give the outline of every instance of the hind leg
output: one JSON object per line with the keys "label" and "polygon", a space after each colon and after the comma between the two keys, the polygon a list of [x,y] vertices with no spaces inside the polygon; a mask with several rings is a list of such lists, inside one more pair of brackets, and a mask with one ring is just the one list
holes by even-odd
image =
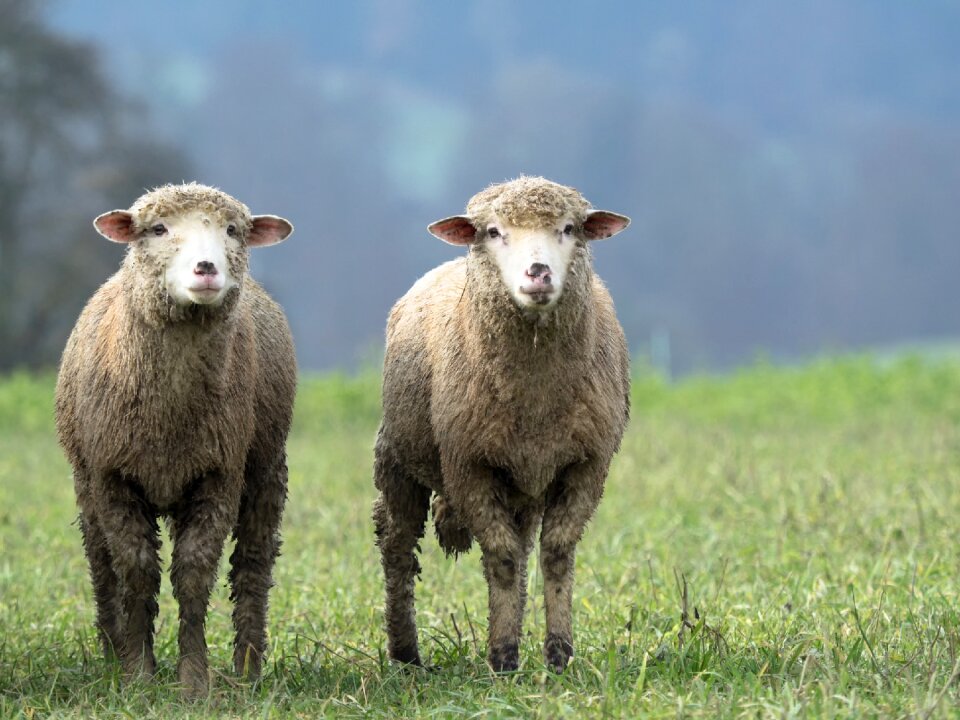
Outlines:
{"label": "hind leg", "polygon": [[373,506],[373,517],[386,585],[385,612],[389,656],[392,660],[421,666],[417,637],[414,602],[414,585],[420,570],[417,554],[419,541],[423,536],[429,505],[430,490],[410,478],[378,441],[375,462],[375,482],[380,493]]}
{"label": "hind leg", "polygon": [[96,611],[96,624],[99,638],[104,655],[108,659],[119,657],[122,646],[122,612],[119,595],[118,579],[111,565],[112,561],[107,545],[107,541],[102,529],[94,516],[81,511],[80,516],[80,526],[85,554],[88,562],[93,589]]}
{"label": "hind leg", "polygon": [[255,462],[249,463],[246,472],[246,485],[234,534],[236,545],[230,559],[231,567],[229,578],[231,586],[231,598],[234,602],[233,621],[236,632],[234,646],[234,668],[238,675],[256,679],[260,674],[262,661],[266,648],[266,624],[269,591],[272,586],[272,569],[280,547],[279,529],[287,490],[287,468],[283,454],[271,464],[265,467]]}

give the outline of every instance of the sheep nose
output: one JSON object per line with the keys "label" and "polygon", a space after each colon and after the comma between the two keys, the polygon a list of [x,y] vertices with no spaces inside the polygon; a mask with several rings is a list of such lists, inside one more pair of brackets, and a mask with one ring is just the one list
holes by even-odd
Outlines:
{"label": "sheep nose", "polygon": [[217,274],[217,270],[213,262],[207,261],[199,261],[194,270],[194,274],[201,276],[212,276]]}
{"label": "sheep nose", "polygon": [[524,272],[528,277],[534,280],[539,280],[544,284],[551,284],[550,269],[548,265],[540,263],[534,263]]}

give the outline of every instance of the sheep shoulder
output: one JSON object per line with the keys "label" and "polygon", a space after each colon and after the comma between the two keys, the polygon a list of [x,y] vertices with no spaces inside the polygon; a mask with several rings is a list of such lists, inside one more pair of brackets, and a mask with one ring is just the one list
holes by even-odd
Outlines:
{"label": "sheep shoulder", "polygon": [[432,389],[437,349],[445,344],[452,314],[464,296],[465,260],[461,258],[441,265],[422,276],[393,307],[388,318],[383,380],[383,399],[384,417],[378,442],[379,446],[401,454],[408,466],[423,468],[418,474],[424,479],[436,476],[436,444],[432,427],[431,410]]}
{"label": "sheep shoulder", "polygon": [[283,452],[286,436],[290,426],[296,386],[297,367],[293,340],[287,319],[282,309],[255,280],[248,276],[245,280],[245,292],[256,337],[256,365],[257,369],[255,407],[256,426],[253,449],[265,458]]}

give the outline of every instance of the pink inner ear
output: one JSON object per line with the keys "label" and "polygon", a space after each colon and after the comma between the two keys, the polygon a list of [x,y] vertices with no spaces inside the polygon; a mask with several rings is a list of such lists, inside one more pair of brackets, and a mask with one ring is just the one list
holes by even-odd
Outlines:
{"label": "pink inner ear", "polygon": [[247,245],[255,247],[266,246],[278,243],[285,239],[291,234],[293,227],[287,220],[279,217],[267,215],[262,215],[252,218],[252,228],[247,240]]}
{"label": "pink inner ear", "polygon": [[121,243],[130,243],[136,238],[131,214],[127,211],[115,210],[98,216],[94,221],[94,225],[98,232],[111,241]]}
{"label": "pink inner ear", "polygon": [[588,239],[603,239],[608,238],[618,233],[627,227],[630,222],[629,218],[615,213],[604,211],[593,211],[587,217],[583,225],[585,234]]}
{"label": "pink inner ear", "polygon": [[472,243],[476,237],[476,229],[467,217],[461,216],[456,216],[432,223],[428,228],[429,232],[445,242],[456,245],[464,245]]}

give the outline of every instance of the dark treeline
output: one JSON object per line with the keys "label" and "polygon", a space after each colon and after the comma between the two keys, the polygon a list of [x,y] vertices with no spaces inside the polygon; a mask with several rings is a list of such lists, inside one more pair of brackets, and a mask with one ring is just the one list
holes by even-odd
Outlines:
{"label": "dark treeline", "polygon": [[106,208],[118,198],[130,197],[168,177],[186,175],[186,162],[177,151],[149,140],[142,133],[143,114],[131,100],[116,92],[101,68],[95,48],[52,32],[44,21],[37,3],[29,0],[0,0],[0,245],[0,371],[18,367],[50,365],[58,360],[65,338],[90,290],[115,269],[123,251],[108,243],[91,242],[91,207]]}

